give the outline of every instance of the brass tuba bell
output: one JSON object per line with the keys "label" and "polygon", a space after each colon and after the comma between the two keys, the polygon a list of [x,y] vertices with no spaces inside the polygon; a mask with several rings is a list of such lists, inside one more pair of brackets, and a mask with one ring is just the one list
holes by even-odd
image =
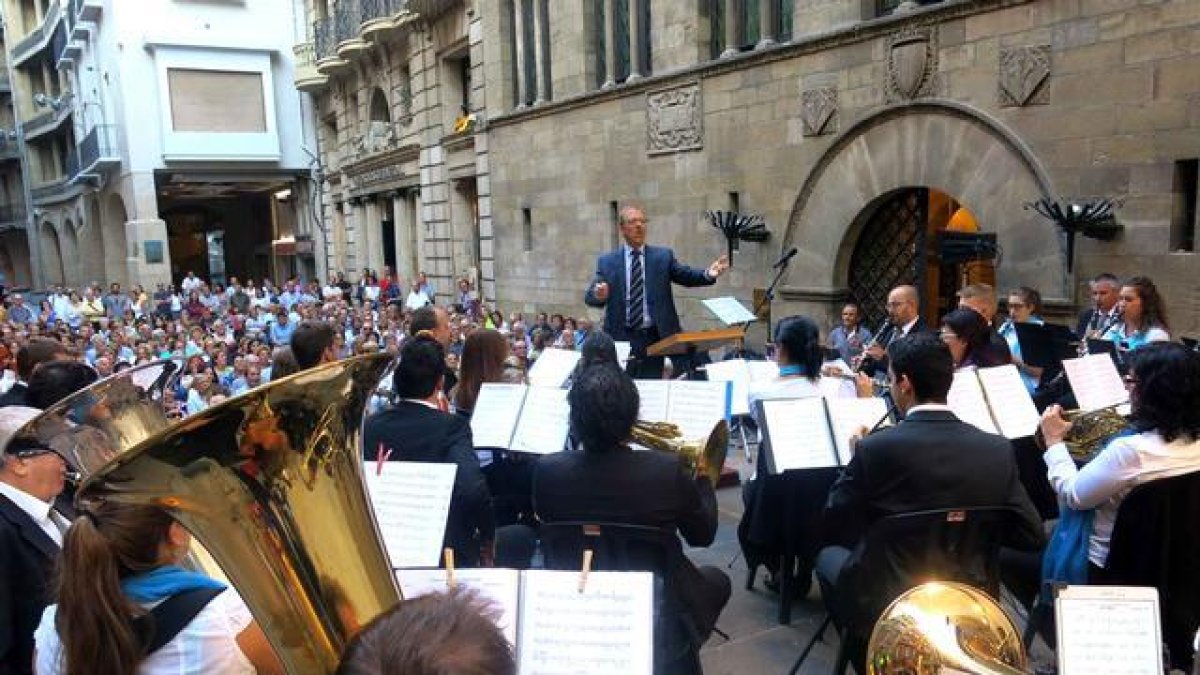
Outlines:
{"label": "brass tuba bell", "polygon": [[632,438],[637,443],[655,450],[677,454],[694,476],[707,476],[714,487],[718,486],[721,471],[727,457],[729,433],[726,421],[721,419],[705,438],[684,441],[679,426],[671,423],[639,421],[635,422],[632,432]]}
{"label": "brass tuba bell", "polygon": [[79,498],[161,506],[166,509],[210,551],[238,590],[291,674],[333,673],[345,644],[363,625],[401,600],[400,594],[377,528],[363,482],[360,440],[363,410],[392,357],[381,353],[327,364],[266,384],[188,418],[137,444],[97,471],[82,487]]}
{"label": "brass tuba bell", "polygon": [[977,675],[1025,675],[1031,671],[1019,631],[997,603],[985,593],[968,585],[948,582],[930,582],[910,589],[891,603],[874,626],[867,648],[867,675],[933,675],[950,672]]}

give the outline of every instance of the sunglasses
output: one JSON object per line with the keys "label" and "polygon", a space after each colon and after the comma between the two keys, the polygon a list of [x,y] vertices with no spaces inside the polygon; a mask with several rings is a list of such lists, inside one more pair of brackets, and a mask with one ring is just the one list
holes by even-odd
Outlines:
{"label": "sunglasses", "polygon": [[66,458],[59,452],[50,448],[38,447],[15,451],[10,454],[19,459],[30,459],[50,454],[58,456],[63,462],[70,464]]}

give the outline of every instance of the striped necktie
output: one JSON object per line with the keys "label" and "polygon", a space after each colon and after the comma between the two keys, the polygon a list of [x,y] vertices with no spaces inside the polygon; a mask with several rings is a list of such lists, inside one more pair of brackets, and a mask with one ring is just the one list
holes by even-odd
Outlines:
{"label": "striped necktie", "polygon": [[627,324],[629,328],[636,330],[642,328],[644,309],[644,279],[642,261],[642,252],[634,249],[631,253],[632,258],[630,266],[630,286],[628,294]]}

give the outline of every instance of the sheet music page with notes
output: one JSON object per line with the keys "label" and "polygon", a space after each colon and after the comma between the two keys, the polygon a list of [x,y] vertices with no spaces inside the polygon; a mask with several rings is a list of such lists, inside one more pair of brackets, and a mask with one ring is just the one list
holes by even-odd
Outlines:
{"label": "sheet music page with notes", "polygon": [[614,344],[616,350],[618,361],[623,368],[628,361],[629,361],[632,349],[631,341],[616,341]]}
{"label": "sheet music page with notes", "polygon": [[581,353],[577,351],[554,348],[549,348],[543,350],[529,370],[528,375],[528,382],[531,387],[562,387],[577,365],[581,357]]}
{"label": "sheet music page with notes", "polygon": [[580,571],[528,570],[522,577],[520,619],[518,634],[518,668],[520,675],[651,675],[653,671],[653,575],[648,572],[589,572],[583,592],[579,591]]}
{"label": "sheet music page with notes", "polygon": [[657,422],[666,421],[671,381],[667,380],[634,380],[639,393],[639,420]]}
{"label": "sheet music page with notes", "polygon": [[870,430],[882,417],[884,421],[880,428],[890,425],[890,421],[886,419],[888,408],[887,402],[883,398],[873,397],[871,398],[834,398],[826,400],[840,464],[844,466],[851,460],[851,454],[849,444],[850,439],[862,426]]}
{"label": "sheet music page with notes", "polygon": [[454,463],[438,463],[387,461],[366,461],[364,465],[365,482],[378,526],[393,567],[436,567],[441,557],[447,519],[457,467]]}
{"label": "sheet music page with notes", "polygon": [[474,448],[508,448],[519,420],[528,388],[522,384],[484,383],[480,389],[471,418],[471,426]]}
{"label": "sheet music page with notes", "polygon": [[986,399],[1000,433],[1010,439],[1032,436],[1036,431],[1040,422],[1040,416],[1016,366],[1010,364],[997,367],[980,369],[976,371]]}
{"label": "sheet music page with notes", "polygon": [[728,382],[732,385],[730,410],[730,415],[745,415],[749,413],[750,372],[747,361],[743,359],[732,359],[710,363],[705,367],[709,382]]}
{"label": "sheet music page with notes", "polygon": [[818,395],[796,399],[768,399],[760,402],[763,412],[762,422],[766,428],[765,436],[769,446],[775,472],[780,473],[789,470],[834,467],[838,465],[838,455],[832,435],[824,399]]}
{"label": "sheet music page with notes", "polygon": [[703,305],[727,326],[756,321],[757,317],[733,296],[710,298],[702,301]]}
{"label": "sheet music page with notes", "polygon": [[1063,360],[1062,364],[1081,410],[1088,411],[1128,402],[1128,393],[1112,358],[1106,354],[1090,354],[1080,358]]}
{"label": "sheet music page with notes", "polygon": [[839,398],[857,398],[857,389],[853,380],[830,376],[820,376],[818,385],[822,395],[828,399]]}
{"label": "sheet music page with notes", "polygon": [[514,451],[538,454],[552,454],[563,450],[569,428],[569,409],[566,389],[530,387],[526,394],[525,403],[514,433],[510,449]]}
{"label": "sheet music page with notes", "polygon": [[1154,588],[1101,586],[1071,586],[1059,591],[1055,604],[1058,639],[1058,674],[1063,675],[1161,675],[1163,671],[1158,595]]}
{"label": "sheet music page with notes", "polygon": [[666,421],[676,424],[680,429],[684,440],[706,438],[718,421],[728,418],[732,394],[731,383],[724,382],[674,380],[670,384]]}
{"label": "sheet music page with notes", "polygon": [[[515,647],[517,639],[517,620],[519,613],[519,595],[521,571],[501,568],[480,568],[476,569],[454,569],[455,582],[458,586],[474,590],[483,598],[493,603],[500,612],[497,624],[508,641]],[[447,572],[443,569],[403,569],[395,571],[404,599],[408,600],[428,594],[448,591]]]}
{"label": "sheet music page with notes", "polygon": [[961,421],[971,424],[988,433],[1000,434],[993,419],[985,396],[975,370],[966,370],[954,373],[952,384],[947,396],[947,404]]}

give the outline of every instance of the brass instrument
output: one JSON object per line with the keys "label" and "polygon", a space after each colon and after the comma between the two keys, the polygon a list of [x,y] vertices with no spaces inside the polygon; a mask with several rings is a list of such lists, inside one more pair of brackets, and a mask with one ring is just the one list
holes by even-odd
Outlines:
{"label": "brass instrument", "polygon": [[97,471],[81,488],[80,498],[162,506],[210,551],[235,585],[290,674],[334,673],[344,645],[363,625],[401,600],[364,485],[360,435],[364,408],[392,357],[384,353],[324,364],[269,383],[185,419],[140,442]]}
{"label": "brass instrument", "polygon": [[682,434],[678,426],[672,423],[639,421],[635,422],[632,432],[632,439],[639,444],[660,451],[678,454],[695,477],[706,476],[714,487],[718,485],[721,471],[724,465],[728,449],[729,432],[727,422],[722,418],[705,438],[685,441],[681,439]]}
{"label": "brass instrument", "polygon": [[929,582],[909,590],[892,602],[875,624],[867,648],[867,675],[932,675],[949,672],[979,675],[1023,675],[1032,672],[1017,628],[996,602],[982,591],[963,584],[944,582]]}
{"label": "brass instrument", "polygon": [[[1064,439],[1070,454],[1077,461],[1086,463],[1100,453],[1112,437],[1128,428],[1128,419],[1117,411],[1123,404],[1116,404],[1090,411],[1083,411],[1078,409],[1062,411],[1062,416],[1073,424]],[[1035,441],[1040,448],[1047,449],[1040,425],[1035,434]]]}

